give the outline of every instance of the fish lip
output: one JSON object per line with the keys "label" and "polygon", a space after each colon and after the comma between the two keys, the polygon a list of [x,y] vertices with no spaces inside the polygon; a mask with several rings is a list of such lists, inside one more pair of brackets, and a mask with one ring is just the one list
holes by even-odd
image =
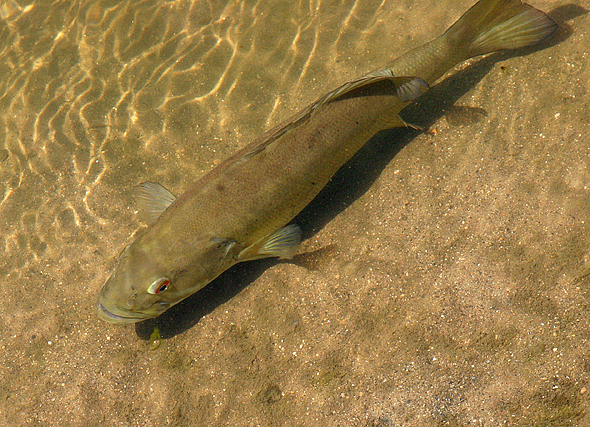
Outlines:
{"label": "fish lip", "polygon": [[[136,315],[138,314],[133,312],[134,316],[124,316],[117,314],[113,313],[107,309],[105,307],[100,301],[97,302],[98,316],[99,318],[110,323],[120,324],[127,323],[136,323],[150,318],[153,316],[145,315]],[[133,314],[130,311],[129,314]]]}

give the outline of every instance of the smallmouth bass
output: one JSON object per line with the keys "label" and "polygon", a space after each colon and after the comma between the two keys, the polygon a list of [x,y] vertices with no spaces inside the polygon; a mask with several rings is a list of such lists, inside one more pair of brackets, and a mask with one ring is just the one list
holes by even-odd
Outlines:
{"label": "smallmouth bass", "polygon": [[405,125],[398,113],[425,92],[429,86],[455,65],[469,58],[499,50],[520,48],[536,43],[551,34],[557,26],[544,13],[518,0],[480,0],[441,36],[409,52],[382,68],[344,84],[247,145],[200,179],[187,191],[177,198],[159,184],[145,182],[136,188],[135,195],[141,213],[149,226],[121,253],[117,267],[100,292],[97,305],[99,318],[112,323],[132,323],[158,316],[170,307],[198,291],[235,263],[269,257],[291,258],[295,253],[302,237],[299,226],[289,223],[320,191],[337,171],[374,135],[381,130]]}

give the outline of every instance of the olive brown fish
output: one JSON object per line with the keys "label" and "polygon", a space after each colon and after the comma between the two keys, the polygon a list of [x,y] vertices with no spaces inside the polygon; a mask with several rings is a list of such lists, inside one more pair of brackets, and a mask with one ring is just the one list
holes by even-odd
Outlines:
{"label": "olive brown fish", "polygon": [[344,84],[247,145],[199,180],[186,192],[177,198],[159,184],[147,182],[137,187],[135,194],[141,213],[149,226],[121,253],[117,267],[100,292],[98,303],[99,318],[114,323],[131,323],[154,317],[202,288],[237,262],[269,257],[292,258],[299,244],[301,232],[298,226],[289,223],[322,189],[341,166],[345,163],[379,130],[406,125],[397,113],[427,90],[429,86],[456,64],[472,57],[503,49],[515,49],[536,43],[553,32],[555,25],[544,13],[518,0],[480,0],[441,36],[395,60],[386,67]]}

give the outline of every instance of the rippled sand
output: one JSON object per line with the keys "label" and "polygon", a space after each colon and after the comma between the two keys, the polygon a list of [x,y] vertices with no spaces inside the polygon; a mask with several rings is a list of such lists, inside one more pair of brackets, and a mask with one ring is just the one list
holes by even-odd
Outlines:
{"label": "rippled sand", "polygon": [[[435,87],[405,118],[437,131],[431,135],[399,130],[375,137],[299,220],[307,236],[294,262],[263,261],[240,266],[157,320],[133,326],[113,326],[96,319],[95,300],[120,251],[139,227],[129,189],[143,180],[159,181],[177,194],[235,150],[326,91],[440,34],[474,2],[468,0],[420,1],[164,1],[7,1],[0,3],[0,270],[4,279],[0,292],[0,426],[287,426],[584,425],[590,423],[588,408],[590,361],[590,109],[587,105],[590,77],[588,1],[534,0],[533,5],[548,12],[561,25],[556,35],[536,49],[474,61]],[[147,339],[156,324],[165,337],[159,350],[151,351]]]}

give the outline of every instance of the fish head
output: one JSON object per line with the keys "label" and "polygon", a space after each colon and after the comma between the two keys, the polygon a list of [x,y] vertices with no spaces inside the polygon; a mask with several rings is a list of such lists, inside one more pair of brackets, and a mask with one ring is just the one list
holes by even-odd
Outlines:
{"label": "fish head", "polygon": [[201,289],[235,262],[232,249],[236,242],[226,239],[202,238],[191,241],[190,246],[174,248],[142,244],[139,240],[125,248],[120,256],[118,265],[101,290],[97,303],[98,315],[102,320],[115,324],[133,323],[159,316],[169,308]]}

